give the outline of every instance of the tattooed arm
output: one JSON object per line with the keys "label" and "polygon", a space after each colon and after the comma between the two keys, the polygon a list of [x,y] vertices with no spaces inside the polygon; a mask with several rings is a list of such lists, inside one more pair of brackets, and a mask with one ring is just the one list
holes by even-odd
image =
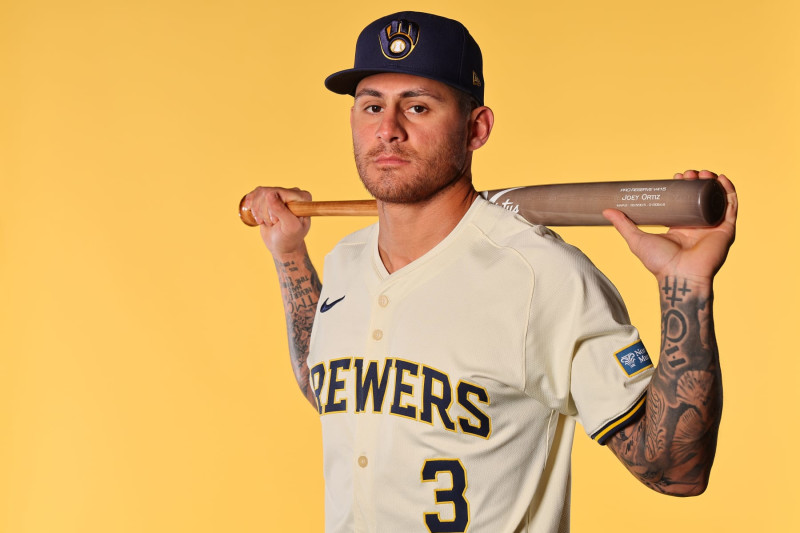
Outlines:
{"label": "tattooed arm", "polygon": [[653,235],[642,232],[618,211],[610,210],[605,213],[625,239],[631,249],[658,279],[661,305],[662,337],[659,364],[648,387],[645,414],[640,419],[616,433],[607,442],[609,448],[638,479],[651,488],[662,493],[683,496],[697,495],[705,491],[714,457],[722,407],[722,384],[712,311],[713,294],[712,279],[724,262],[734,238],[738,202],[733,186],[727,178],[708,172],[686,171],[675,178],[692,179],[718,179],[727,191],[729,204],[724,221],[717,228],[699,229],[672,229],[664,235]]}
{"label": "tattooed arm", "polygon": [[701,493],[706,487],[716,448],[717,433],[722,407],[722,386],[718,355],[713,326],[711,289],[677,277],[664,277],[661,285],[662,337],[660,361],[648,389],[644,416],[634,423],[620,430],[608,440],[607,445],[631,472],[646,485],[657,491],[669,494],[690,496]]}
{"label": "tattooed arm", "polygon": [[307,217],[299,218],[293,215],[284,204],[289,201],[310,201],[312,196],[307,192],[293,189],[259,187],[245,197],[244,204],[249,209],[260,226],[262,239],[272,254],[277,271],[285,313],[291,365],[298,385],[302,393],[316,410],[317,404],[309,379],[308,357],[311,330],[322,285],[309,256],[304,240],[310,228],[310,222]]}
{"label": "tattooed arm", "polygon": [[309,380],[309,368],[307,362],[311,331],[322,286],[320,280],[304,246],[303,250],[280,258],[274,257],[284,305],[291,363],[298,386],[313,407],[317,407],[315,396]]}

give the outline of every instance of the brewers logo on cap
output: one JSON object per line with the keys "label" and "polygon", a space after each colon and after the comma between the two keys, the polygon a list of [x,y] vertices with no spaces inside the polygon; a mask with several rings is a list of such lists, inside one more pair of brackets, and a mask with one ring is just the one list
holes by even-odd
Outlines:
{"label": "brewers logo on cap", "polygon": [[403,59],[411,53],[419,40],[419,28],[416,23],[404,20],[394,20],[380,32],[380,42],[382,53],[387,59],[394,60],[398,60]]}

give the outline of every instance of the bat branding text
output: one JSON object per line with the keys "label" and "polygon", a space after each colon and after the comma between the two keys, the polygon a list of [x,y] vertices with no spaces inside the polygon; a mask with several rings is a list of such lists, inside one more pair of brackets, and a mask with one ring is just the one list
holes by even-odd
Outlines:
{"label": "bat branding text", "polygon": [[638,195],[626,194],[622,196],[621,200],[626,201],[638,201],[640,200],[645,201],[656,200],[660,200],[661,194],[644,194]]}

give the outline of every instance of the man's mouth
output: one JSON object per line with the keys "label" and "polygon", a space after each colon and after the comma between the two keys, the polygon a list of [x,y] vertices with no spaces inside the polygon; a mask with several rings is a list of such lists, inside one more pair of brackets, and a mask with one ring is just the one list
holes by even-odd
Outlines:
{"label": "man's mouth", "polygon": [[376,165],[381,166],[397,166],[407,164],[409,163],[409,161],[399,156],[393,155],[383,155],[375,158],[374,161]]}

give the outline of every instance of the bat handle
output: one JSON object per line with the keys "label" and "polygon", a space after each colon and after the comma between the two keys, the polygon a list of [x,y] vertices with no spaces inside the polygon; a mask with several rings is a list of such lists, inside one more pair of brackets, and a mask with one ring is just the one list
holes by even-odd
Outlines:
{"label": "bat handle", "polygon": [[[294,215],[299,217],[316,216],[377,216],[377,206],[375,200],[352,200],[350,201],[302,201],[288,202],[286,205]],[[239,205],[239,216],[244,223],[249,226],[258,226],[251,212],[244,204],[244,196]]]}

